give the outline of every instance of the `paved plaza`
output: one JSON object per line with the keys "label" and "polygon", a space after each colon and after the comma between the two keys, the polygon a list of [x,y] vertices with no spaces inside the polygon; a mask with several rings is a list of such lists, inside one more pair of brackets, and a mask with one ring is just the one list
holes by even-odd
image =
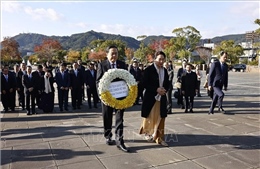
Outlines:
{"label": "paved plaza", "polygon": [[[229,82],[228,91],[225,92],[224,105],[223,105],[228,114],[222,114],[217,112],[213,115],[208,115],[209,106],[211,101],[202,87],[205,80],[205,72],[203,72],[204,76],[202,82],[201,89],[202,97],[195,97],[194,113],[184,113],[184,109],[177,108],[176,99],[173,99],[173,114],[169,114],[166,120],[166,133],[165,138],[170,147],[163,147],[159,145],[145,141],[142,135],[138,134],[142,119],[140,115],[141,106],[137,105],[130,108],[125,111],[124,122],[124,137],[126,146],[130,148],[131,153],[125,153],[117,149],[115,145],[110,146],[106,145],[103,136],[103,124],[100,103],[98,109],[88,109],[87,102],[83,102],[83,106],[81,110],[65,112],[60,113],[57,103],[57,93],[55,100],[55,112],[47,114],[42,113],[39,109],[37,115],[27,116],[25,111],[17,108],[15,112],[1,113],[1,169],[119,169],[145,169],[149,168],[164,169],[260,169],[260,117],[260,80],[259,73],[237,72],[229,72]],[[175,81],[177,70],[175,70]]]}

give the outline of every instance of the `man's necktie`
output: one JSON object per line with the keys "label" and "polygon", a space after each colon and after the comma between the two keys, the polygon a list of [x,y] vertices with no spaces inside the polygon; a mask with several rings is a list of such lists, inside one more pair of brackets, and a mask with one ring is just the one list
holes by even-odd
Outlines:
{"label": "man's necktie", "polygon": [[113,68],[115,68],[115,64],[113,62],[112,67]]}
{"label": "man's necktie", "polygon": [[221,70],[223,74],[224,71],[224,64],[221,63]]}

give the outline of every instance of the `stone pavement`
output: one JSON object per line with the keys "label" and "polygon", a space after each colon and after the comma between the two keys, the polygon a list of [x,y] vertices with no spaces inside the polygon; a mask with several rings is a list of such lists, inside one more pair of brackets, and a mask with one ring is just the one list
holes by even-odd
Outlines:
{"label": "stone pavement", "polygon": [[141,122],[140,111],[141,106],[133,106],[125,111],[124,132],[126,145],[131,149],[131,153],[125,153],[117,149],[115,145],[111,146],[106,145],[103,136],[101,108],[88,110],[87,106],[87,102],[83,102],[83,108],[80,110],[60,113],[56,103],[54,113],[44,114],[38,110],[38,115],[27,116],[25,112],[18,109],[13,113],[1,113],[1,169],[74,169],[134,169],[143,169],[147,168],[166,169],[174,168],[179,169],[251,169],[260,168],[260,130],[259,122],[260,85],[258,73],[251,73],[229,72],[229,88],[224,99],[224,107],[228,114],[216,113],[213,115],[208,115],[210,100],[202,88],[202,93],[203,97],[195,97],[195,113],[183,113],[184,110],[177,108],[176,99],[173,99],[174,105],[173,110],[174,114],[170,114],[166,119],[166,137],[169,147],[163,147],[154,143],[149,143],[142,138],[138,133]]}

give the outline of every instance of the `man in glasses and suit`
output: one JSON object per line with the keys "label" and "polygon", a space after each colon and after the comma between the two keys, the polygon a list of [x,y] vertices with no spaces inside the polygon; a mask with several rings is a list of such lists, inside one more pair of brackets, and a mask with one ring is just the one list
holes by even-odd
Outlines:
{"label": "man in glasses and suit", "polygon": [[[115,131],[116,144],[118,148],[125,152],[129,151],[127,147],[125,146],[123,138],[123,123],[124,109],[118,110],[120,109],[115,109],[102,103],[103,122],[104,128],[104,136],[106,139],[106,144],[111,145],[113,144],[112,137],[112,124],[113,112],[115,111],[116,118]],[[97,77],[96,81],[98,86],[100,80],[104,74],[106,72],[110,69],[123,69],[127,70],[126,65],[124,62],[118,60],[118,49],[116,46],[112,45],[113,46],[109,46],[106,50],[107,56],[107,60],[102,61],[98,66],[97,71]]]}

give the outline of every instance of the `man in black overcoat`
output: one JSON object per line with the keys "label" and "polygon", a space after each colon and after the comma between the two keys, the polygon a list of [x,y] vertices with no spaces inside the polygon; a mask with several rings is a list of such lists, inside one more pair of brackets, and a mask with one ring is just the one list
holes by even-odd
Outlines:
{"label": "man in black overcoat", "polygon": [[188,64],[186,66],[186,71],[182,76],[182,82],[181,89],[183,96],[184,94],[185,100],[185,113],[189,112],[188,111],[189,108],[191,113],[193,113],[194,97],[196,95],[196,91],[198,90],[197,80],[197,76],[195,72],[191,71],[191,66],[192,65]]}

